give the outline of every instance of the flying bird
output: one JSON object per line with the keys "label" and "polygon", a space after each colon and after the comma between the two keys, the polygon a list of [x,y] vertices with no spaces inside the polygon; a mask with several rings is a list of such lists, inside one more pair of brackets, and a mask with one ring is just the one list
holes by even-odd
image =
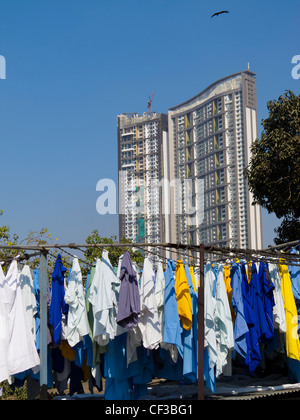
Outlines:
{"label": "flying bird", "polygon": [[229,11],[225,10],[222,11],[214,13],[211,17],[212,18],[215,16],[217,16],[224,13],[229,13]]}

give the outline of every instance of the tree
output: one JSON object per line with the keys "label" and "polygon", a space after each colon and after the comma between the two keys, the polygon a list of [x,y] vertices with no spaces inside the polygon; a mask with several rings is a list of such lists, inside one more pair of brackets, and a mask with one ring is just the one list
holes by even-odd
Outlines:
{"label": "tree", "polygon": [[249,164],[245,171],[245,175],[248,180],[249,189],[253,194],[254,200],[254,204],[259,204],[266,209],[270,213],[274,213],[279,218],[285,217],[281,226],[283,230],[287,225],[287,221],[297,220],[300,216],[300,95],[296,96],[293,92],[288,91],[276,100],[270,101],[266,104],[269,111],[269,117],[262,121],[263,131],[260,139],[256,139],[251,147],[252,156]]}
{"label": "tree", "polygon": [[[9,246],[13,245],[17,245],[18,237],[19,236],[15,234],[11,235],[9,226],[3,225],[5,226],[0,226],[0,244],[3,245]],[[10,250],[0,249],[0,261],[4,261],[8,258],[14,257],[18,255],[19,251],[15,250]],[[0,210],[0,215],[3,215],[3,210]]]}
{"label": "tree", "polygon": [[[10,233],[10,227],[5,225],[0,227],[0,244],[5,246],[18,245],[40,245],[45,244],[49,242],[49,240],[53,242],[51,233],[49,232],[47,228],[43,228],[39,231],[30,231],[27,237],[20,241],[19,235]],[[16,250],[12,249],[0,249],[0,261],[5,261],[10,263],[11,259],[18,255],[22,255],[31,254],[35,252],[28,251],[24,249],[20,249]],[[48,260],[49,274],[53,270],[56,259],[59,251],[53,249],[48,255]],[[31,268],[39,268],[39,264],[40,260],[39,256],[35,256],[30,259],[30,264]],[[72,266],[67,256],[62,255],[62,262],[68,266]],[[0,215],[2,215],[4,211],[0,210]],[[51,275],[49,278],[51,283]],[[7,269],[7,264],[5,270]],[[58,238],[55,239],[58,241]]]}
{"label": "tree", "polygon": [[274,230],[276,234],[277,232],[277,236],[274,240],[275,244],[278,245],[284,243],[290,242],[295,240],[300,239],[300,220],[288,216],[284,218],[284,219],[280,226]]}
{"label": "tree", "polygon": [[[133,251],[130,245],[131,241],[127,239],[121,239],[120,243],[128,244],[128,247],[107,247],[107,251],[109,252],[109,258],[112,266],[118,266],[119,258],[127,249],[130,253],[132,260],[138,263],[142,262],[144,258],[142,251]],[[114,236],[108,237],[101,237],[98,230],[93,230],[91,234],[86,239],[87,244],[117,244],[117,237],[113,235]],[[103,248],[89,247],[84,253],[86,261],[87,261],[91,264],[95,263],[96,258],[101,258]]]}

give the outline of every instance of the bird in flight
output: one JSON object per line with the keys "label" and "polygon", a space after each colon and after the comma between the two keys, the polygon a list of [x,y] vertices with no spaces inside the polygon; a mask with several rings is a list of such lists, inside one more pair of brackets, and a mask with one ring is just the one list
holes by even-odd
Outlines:
{"label": "bird in flight", "polygon": [[229,13],[229,11],[225,10],[222,11],[214,13],[211,17],[212,18],[215,16],[217,16],[224,13]]}

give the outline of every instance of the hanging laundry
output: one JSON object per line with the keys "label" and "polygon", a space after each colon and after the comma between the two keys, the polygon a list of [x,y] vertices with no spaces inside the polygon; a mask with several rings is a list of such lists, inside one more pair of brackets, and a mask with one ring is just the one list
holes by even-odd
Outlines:
{"label": "hanging laundry", "polygon": [[175,291],[175,283],[173,274],[173,270],[175,270],[175,265],[174,260],[168,259],[167,263],[167,267],[165,273],[165,290],[164,311],[163,334],[163,341],[161,344],[162,348],[170,350],[171,356],[173,361],[177,361],[177,356],[179,351],[180,356],[183,357],[183,349],[181,333],[182,332],[182,328],[180,324],[178,309]]}
{"label": "hanging laundry", "polygon": [[[295,299],[300,300],[300,266],[298,265],[289,265],[288,268],[290,274],[292,285],[293,294],[295,298]],[[290,252],[290,254],[298,254],[296,248],[292,248],[292,249]]]}
{"label": "hanging laundry", "polygon": [[273,308],[273,318],[274,328],[278,328],[281,332],[286,333],[286,318],[284,305],[282,292],[281,285],[281,278],[279,273],[279,269],[277,264],[269,263],[269,270],[271,279],[274,286],[274,302],[275,304]]}
{"label": "hanging laundry", "polygon": [[9,375],[13,375],[24,371],[31,368],[35,374],[40,370],[40,361],[31,331],[27,321],[27,318],[23,303],[18,273],[18,267],[15,259],[11,264],[5,277],[2,290],[5,303],[5,311],[6,321],[5,319],[7,338],[7,363]]}
{"label": "hanging laundry", "polygon": [[268,342],[272,340],[274,336],[273,315],[273,308],[275,304],[273,292],[275,287],[271,280],[269,271],[268,264],[261,260],[259,268],[259,272],[260,280],[262,287],[264,299],[264,305],[267,327],[267,332],[264,337],[264,342]]}
{"label": "hanging laundry", "polygon": [[140,300],[138,284],[137,279],[137,275],[135,271],[132,266],[130,255],[128,251],[123,254],[120,276],[121,283],[119,295],[119,303],[118,308],[117,323],[124,328],[128,329],[132,329],[138,322],[138,316],[140,313]]}
{"label": "hanging laundry", "polygon": [[[35,318],[36,332],[36,344],[37,350],[40,350],[40,270],[36,268],[33,272],[33,282],[34,286],[37,305],[37,313]],[[47,314],[48,314],[51,303],[51,293],[48,279],[47,282]],[[49,329],[48,322],[47,325],[47,344],[50,344],[52,341],[52,336]]]}
{"label": "hanging laundry", "polygon": [[215,369],[218,357],[217,352],[217,348],[215,326],[214,320],[215,306],[216,304],[214,292],[215,284],[216,280],[214,271],[210,262],[207,262],[205,266],[204,275],[204,282],[205,286],[204,291],[204,373],[205,383],[208,388],[214,393],[216,388],[215,377]]}
{"label": "hanging laundry", "polygon": [[[116,276],[114,279],[114,284],[113,282],[112,288],[114,295],[114,299],[116,303],[116,320],[117,322],[117,318],[119,303],[119,299],[121,284],[120,276],[121,272],[123,256],[125,255],[121,255],[119,258],[118,265],[115,270],[116,274]],[[123,334],[124,332],[128,331],[128,329],[124,328],[117,323],[116,326],[116,330],[115,335],[117,336]]]}
{"label": "hanging laundry", "polygon": [[143,270],[141,278],[140,295],[141,301],[141,309],[138,321],[138,325],[141,332],[143,344],[145,348],[150,350],[158,348],[159,345],[162,340],[162,335],[159,322],[157,305],[155,297],[154,281],[153,280],[154,273],[152,263],[149,258],[145,258],[144,263]]}
{"label": "hanging laundry", "polygon": [[[270,283],[266,277],[265,267],[265,263],[260,263],[259,268],[259,273],[257,270],[256,262],[252,262],[252,268],[251,281],[254,287],[254,312],[256,319],[256,326],[258,334],[259,341],[263,343],[268,343],[272,339],[274,335],[273,324],[273,315],[270,316],[269,309],[269,305],[268,301],[273,298],[273,292],[274,286]],[[270,294],[268,297],[268,292]]]}
{"label": "hanging laundry", "polygon": [[8,361],[7,349],[8,345],[8,339],[7,322],[8,318],[4,292],[4,286],[5,276],[2,269],[2,267],[0,264],[0,356],[0,382],[8,379],[10,374],[9,372]]}
{"label": "hanging laundry", "polygon": [[199,277],[196,279],[198,280],[196,280],[194,268],[192,267],[193,266],[189,267],[190,274],[192,281],[193,287],[196,294],[197,294],[198,289],[199,285]]}
{"label": "hanging laundry", "polygon": [[249,330],[246,334],[247,350],[247,354],[244,361],[250,373],[250,374],[254,374],[255,370],[259,365],[262,359],[259,344],[259,338],[257,333],[256,324],[256,319],[254,311],[254,286],[253,281],[248,282],[247,274],[245,264],[241,264],[241,272],[242,282],[241,286],[243,302],[245,319]]}
{"label": "hanging laundry", "polygon": [[127,358],[127,332],[122,334],[117,336],[112,340],[109,341],[107,352],[104,355],[104,366],[105,388],[105,392],[104,396],[106,400],[130,400],[132,397],[132,386],[133,386],[131,378],[138,373],[138,364],[130,364],[128,369]]}
{"label": "hanging laundry", "polygon": [[163,327],[164,307],[164,303],[165,285],[165,281],[163,269],[163,266],[161,262],[159,262],[157,268],[155,286],[155,298],[157,306],[158,313],[158,317],[159,327],[163,337]]}
{"label": "hanging laundry", "polygon": [[214,316],[214,320],[216,332],[217,354],[218,356],[216,364],[216,376],[217,378],[222,374],[223,370],[227,364],[227,359],[229,352],[234,346],[234,338],[232,317],[224,280],[224,267],[220,264],[218,265],[215,298],[216,302]]}
{"label": "hanging laundry", "polygon": [[27,318],[28,323],[35,342],[36,340],[36,331],[35,318],[37,314],[37,305],[34,286],[31,271],[27,263],[23,268],[20,274],[19,280],[22,293],[23,302]]}
{"label": "hanging laundry", "polygon": [[182,327],[187,330],[190,330],[192,326],[192,304],[190,292],[188,283],[183,262],[180,259],[176,265],[176,271],[175,290],[177,302],[179,317],[182,323]]}
{"label": "hanging laundry", "polygon": [[62,323],[62,315],[68,313],[68,308],[65,302],[65,274],[67,270],[63,265],[62,261],[61,254],[58,254],[52,274],[52,292],[51,303],[49,311],[49,322],[53,329],[53,342],[56,344],[60,344],[61,339]]}
{"label": "hanging laundry", "polygon": [[245,359],[247,355],[247,344],[246,335],[249,330],[245,318],[241,287],[241,276],[240,269],[237,263],[233,263],[231,267],[231,271],[230,278],[231,276],[232,298],[232,306],[235,312],[236,317],[234,323],[234,337],[235,343],[234,347],[237,352]]}
{"label": "hanging laundry", "polygon": [[142,345],[149,350],[157,349],[162,339],[161,329],[159,323],[157,306],[155,298],[154,272],[152,264],[149,258],[145,258],[139,288],[141,308],[140,314],[138,320],[138,324],[128,331],[127,336],[127,366],[136,361],[138,356],[137,349]]}
{"label": "hanging laundry", "polygon": [[110,262],[107,250],[103,250],[102,255],[102,261],[97,259],[93,281],[90,292],[89,300],[93,307],[94,322],[93,323],[93,338],[99,345],[104,346],[108,344],[110,338],[114,338],[116,330],[116,321],[115,317],[116,313],[115,306],[116,308],[115,296],[112,289],[116,276]]}
{"label": "hanging laundry", "polygon": [[279,271],[281,279],[281,286],[286,317],[286,347],[287,357],[300,361],[300,345],[298,333],[298,316],[295,301],[293,294],[291,281],[287,266],[283,260],[279,267]]}
{"label": "hanging laundry", "polygon": [[196,293],[194,287],[194,283],[191,274],[190,268],[186,262],[184,262],[184,268],[187,281],[192,304],[192,327],[188,330],[184,328],[182,332],[183,354],[183,375],[185,382],[192,383],[196,382],[198,374],[197,365],[198,351],[197,353],[198,339],[198,301]]}
{"label": "hanging laundry", "polygon": [[226,264],[226,265],[223,266],[223,274],[226,290],[228,297],[229,304],[230,306],[231,314],[233,322],[235,321],[236,315],[234,310],[232,306],[232,294],[231,279],[230,274],[231,270],[231,266]]}
{"label": "hanging laundry", "polygon": [[91,339],[93,339],[93,329],[94,321],[93,306],[90,302],[90,294],[92,286],[94,276],[95,272],[95,267],[92,267],[89,273],[88,273],[85,290],[85,296],[86,308],[89,325],[89,334]]}
{"label": "hanging laundry", "polygon": [[71,272],[69,278],[67,288],[65,294],[65,301],[69,306],[67,322],[67,340],[72,347],[82,340],[83,336],[89,334],[89,326],[88,322],[83,289],[82,278],[81,270],[79,265],[78,258],[74,257]]}
{"label": "hanging laundry", "polygon": [[205,330],[204,347],[208,349],[209,358],[210,362],[210,368],[214,369],[218,359],[216,338],[215,325],[215,311],[216,301],[214,293],[213,293],[215,286],[216,279],[211,263],[207,262],[205,266],[205,271],[204,280],[205,284],[204,305],[205,310],[204,314]]}

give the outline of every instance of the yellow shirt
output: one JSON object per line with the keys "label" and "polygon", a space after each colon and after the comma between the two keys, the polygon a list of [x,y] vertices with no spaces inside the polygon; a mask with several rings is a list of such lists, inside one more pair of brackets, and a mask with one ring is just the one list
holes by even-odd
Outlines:
{"label": "yellow shirt", "polygon": [[177,302],[179,318],[182,322],[183,329],[190,330],[192,326],[192,304],[189,287],[187,279],[185,272],[184,265],[182,261],[178,261],[178,264],[176,264],[176,274],[175,287],[175,291]]}
{"label": "yellow shirt", "polygon": [[195,278],[194,271],[193,267],[189,267],[189,269],[193,285],[193,287],[196,294],[197,292],[197,288]]}
{"label": "yellow shirt", "polygon": [[287,265],[285,264],[279,264],[279,271],[281,279],[281,288],[282,292],[285,311],[287,331],[286,332],[286,343],[287,357],[298,360],[300,361],[300,345],[298,333],[298,315],[294,297],[293,295],[291,281]]}

